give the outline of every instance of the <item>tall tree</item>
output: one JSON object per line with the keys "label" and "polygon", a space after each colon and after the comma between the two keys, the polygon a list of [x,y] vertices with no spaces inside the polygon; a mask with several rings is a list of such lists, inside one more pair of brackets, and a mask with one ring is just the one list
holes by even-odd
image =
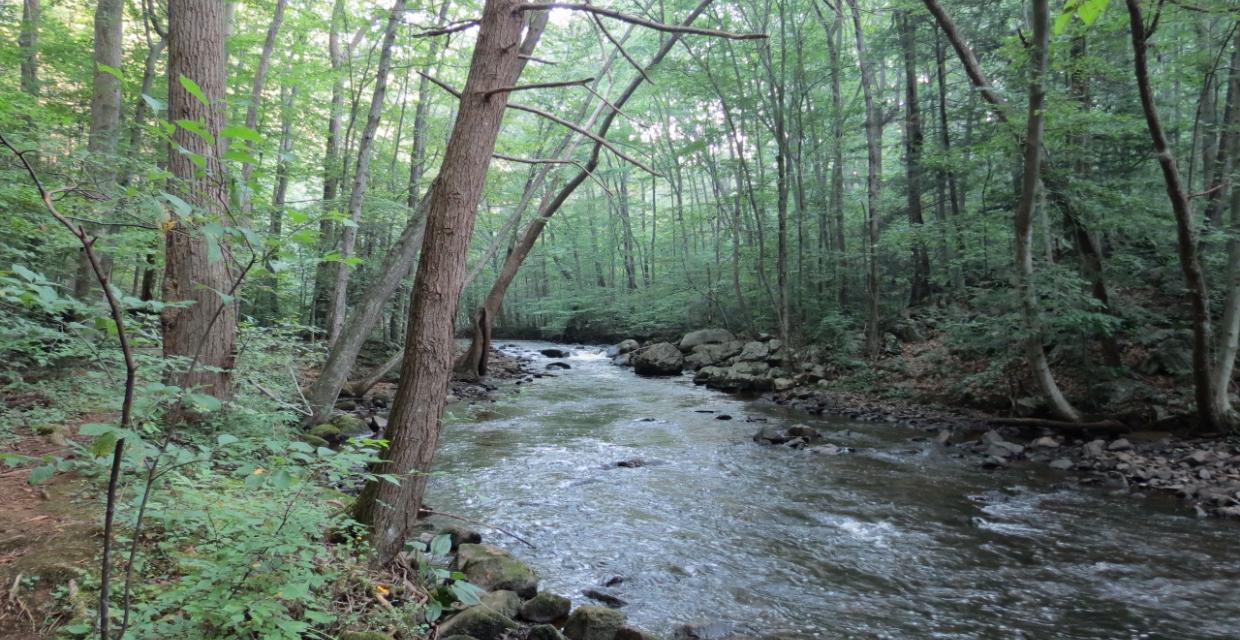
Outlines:
{"label": "tall tree", "polygon": [[900,26],[900,38],[904,61],[905,81],[905,161],[907,181],[907,214],[909,223],[914,233],[912,255],[913,268],[911,278],[909,304],[916,305],[930,296],[930,267],[928,251],[920,229],[924,222],[921,202],[922,152],[924,141],[922,122],[918,101],[918,88],[916,34],[916,24],[911,11],[902,11],[897,18]]}
{"label": "tall tree", "polygon": [[220,160],[222,153],[220,137],[225,111],[225,8],[216,0],[169,0],[168,120],[198,123],[194,130],[179,125],[174,132],[167,165],[174,181],[169,189],[192,208],[192,217],[172,208],[172,222],[166,234],[163,298],[167,305],[161,313],[164,355],[189,359],[187,365],[168,374],[171,382],[182,387],[196,387],[217,398],[230,397],[237,313],[233,299],[235,283],[229,262],[229,248],[225,238],[205,236],[202,221],[226,222],[227,184]]}
{"label": "tall tree", "polygon": [[868,355],[876,358],[881,347],[880,312],[880,286],[877,259],[879,232],[877,210],[880,202],[882,181],[882,138],[883,118],[876,100],[877,83],[874,77],[873,62],[867,53],[858,0],[847,0],[851,10],[866,114],[867,168],[867,192],[865,216],[868,295],[866,321],[866,344]]}
{"label": "tall tree", "polygon": [[38,59],[39,37],[41,10],[40,0],[23,0],[20,31],[18,41],[18,45],[21,54],[20,59],[21,88],[23,92],[33,95],[39,94]]}

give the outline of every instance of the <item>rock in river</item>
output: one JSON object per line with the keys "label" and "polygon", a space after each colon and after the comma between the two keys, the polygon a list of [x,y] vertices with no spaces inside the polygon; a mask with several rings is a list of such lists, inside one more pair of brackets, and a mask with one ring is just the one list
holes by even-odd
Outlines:
{"label": "rock in river", "polygon": [[679,349],[670,343],[662,342],[647,348],[637,354],[633,361],[636,373],[643,375],[675,375],[680,373],[684,365],[684,358]]}
{"label": "rock in river", "polygon": [[540,349],[539,353],[550,358],[566,358],[572,356],[569,351],[557,348]]}
{"label": "rock in river", "polygon": [[439,636],[446,637],[456,635],[463,635],[472,637],[478,640],[498,640],[503,637],[509,632],[519,628],[518,624],[501,613],[485,605],[477,605],[459,612],[439,627]]}
{"label": "rock in river", "polygon": [[585,605],[577,608],[569,617],[563,628],[564,635],[571,640],[613,640],[617,633],[625,624],[625,617],[622,613],[606,607]]}
{"label": "rock in river", "polygon": [[518,614],[519,619],[536,623],[548,623],[558,621],[567,617],[571,608],[571,601],[567,598],[547,592],[542,592],[522,605]]}
{"label": "rock in river", "polygon": [[631,339],[627,339],[609,348],[605,354],[609,357],[614,358],[621,355],[627,354],[639,348],[640,344],[635,340]]}
{"label": "rock in river", "polygon": [[531,598],[537,593],[538,577],[530,567],[518,560],[502,549],[491,545],[477,544],[462,544],[459,549],[456,562],[458,569],[464,573],[468,581],[480,587],[490,590],[497,590],[501,589],[513,591],[523,598]]}

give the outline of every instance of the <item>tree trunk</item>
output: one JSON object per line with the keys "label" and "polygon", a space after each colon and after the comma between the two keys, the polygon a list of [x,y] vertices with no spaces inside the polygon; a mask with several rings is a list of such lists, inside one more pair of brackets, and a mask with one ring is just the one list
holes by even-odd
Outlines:
{"label": "tree trunk", "polygon": [[1129,15],[1134,58],[1134,69],[1146,123],[1163,176],[1166,190],[1176,221],[1179,257],[1186,285],[1193,336],[1192,345],[1195,397],[1200,425],[1207,429],[1218,429],[1231,417],[1217,410],[1214,381],[1211,375],[1213,337],[1209,306],[1209,295],[1199,255],[1191,202],[1180,177],[1175,158],[1165,135],[1156,108],[1148,73],[1146,31],[1138,0],[1126,0]]}
{"label": "tree trunk", "polygon": [[[282,232],[282,225],[286,196],[289,183],[289,157],[292,147],[292,109],[298,90],[298,85],[281,85],[281,130],[278,148],[275,181],[272,198],[272,208],[269,215],[268,236],[271,241],[279,243]],[[278,275],[273,270],[272,260],[268,259],[264,265],[266,272],[259,294],[257,314],[259,320],[267,324],[276,324],[280,318]]]}
{"label": "tree trunk", "polygon": [[[340,155],[344,92],[344,78],[342,74],[344,59],[340,44],[340,31],[344,17],[344,0],[336,0],[329,33],[329,56],[332,69],[333,84],[323,169],[323,214],[334,208],[341,180],[341,166]],[[309,324],[326,329],[330,321],[328,317],[331,301],[332,263],[321,260],[316,265]],[[324,214],[319,223],[319,238],[318,253],[320,257],[328,254],[335,244],[335,224]]]}
{"label": "tree trunk", "polygon": [[[555,196],[540,207],[539,214],[525,229],[520,239],[506,258],[500,273],[484,301],[484,319],[491,323],[499,315],[505,295],[546,224],[576,190],[592,175],[599,165],[602,145],[595,142],[588,162]],[[619,111],[630,100],[651,70],[663,60],[682,35],[677,32],[669,35],[645,68],[645,73],[634,76],[619,98],[611,102],[617,110],[608,111],[595,135],[605,139]],[[457,371],[465,375],[484,375],[487,352],[478,350],[471,344],[470,350],[458,365]],[[681,24],[686,26],[691,25],[713,0],[702,0]],[[471,352],[475,353],[475,359],[468,358]],[[600,272],[600,286],[604,286]],[[489,329],[484,335],[490,336]]]}
{"label": "tree trunk", "polygon": [[348,285],[351,271],[349,259],[353,254],[357,231],[361,218],[362,201],[366,190],[373,140],[381,118],[391,64],[391,52],[397,29],[401,23],[405,9],[405,0],[395,0],[389,15],[382,42],[374,89],[365,125],[360,139],[347,212],[350,223],[343,227],[339,261],[336,265],[335,281],[330,312],[329,344],[334,344],[343,329],[346,314]]}
{"label": "tree trunk", "polygon": [[[287,0],[277,0],[273,15],[268,27],[258,63],[252,81],[251,89],[244,122],[246,128],[252,131],[257,131],[258,115],[270,62],[285,12]],[[251,163],[245,163],[242,168],[242,176],[239,192],[242,211],[248,211],[250,201],[250,180],[254,167]]]}
{"label": "tree trunk", "polygon": [[916,26],[910,11],[902,11],[899,16],[901,45],[903,52],[905,71],[905,138],[908,220],[914,236],[912,254],[913,268],[911,278],[909,304],[913,306],[925,301],[930,296],[930,263],[925,241],[922,237],[923,214],[921,200],[921,179],[922,173],[921,160],[924,138],[918,101],[916,61]]}
{"label": "tree trunk", "polygon": [[20,31],[18,39],[18,45],[20,52],[20,73],[21,77],[20,86],[23,92],[32,95],[38,95],[40,90],[38,75],[38,40],[40,24],[40,0],[23,0]]}
{"label": "tree trunk", "polygon": [[[389,252],[370,286],[347,319],[344,330],[330,350],[321,374],[312,386],[308,394],[312,414],[307,420],[311,425],[326,420],[356,360],[367,337],[381,318],[383,308],[412,268],[422,245],[427,211],[431,205],[432,190],[419,204],[396,243]],[[540,11],[529,19],[524,40],[519,48],[519,56],[531,56],[545,28],[548,13]],[[507,79],[510,85],[516,83],[526,63],[522,57],[515,75]]]}
{"label": "tree trunk", "polygon": [[1025,139],[1023,144],[1024,168],[1021,179],[1021,190],[1014,219],[1015,227],[1016,277],[1023,321],[1028,336],[1025,341],[1026,356],[1036,381],[1053,412],[1060,419],[1071,422],[1080,422],[1080,416],[1063,395],[1056,383],[1044,350],[1039,305],[1033,283],[1033,249],[1032,244],[1033,212],[1040,184],[1041,146],[1044,127],[1045,82],[1049,44],[1049,0],[1031,0],[1032,38],[1029,46],[1030,56],[1030,77],[1028,115]]}
{"label": "tree trunk", "polygon": [[454,354],[453,321],[476,211],[507,101],[507,92],[488,96],[487,91],[506,87],[520,71],[519,44],[524,14],[513,11],[519,0],[489,0],[485,3],[467,80],[461,95],[458,116],[448,143],[439,177],[432,186],[426,231],[432,241],[422,251],[412,299],[404,362],[387,432],[391,445],[381,471],[401,478],[399,486],[388,482],[368,483],[357,503],[356,514],[360,521],[373,525],[374,566],[387,566],[401,550],[419,510],[438,439],[441,417]]}
{"label": "tree trunk", "polygon": [[881,193],[881,174],[882,168],[881,155],[882,117],[875,102],[875,81],[873,75],[872,64],[867,55],[857,0],[847,0],[851,9],[866,113],[867,165],[866,247],[868,299],[867,303],[866,342],[867,352],[871,358],[876,357],[881,349],[881,331],[879,325],[879,277],[877,261],[878,229],[878,209]]}
{"label": "tree trunk", "polygon": [[[189,306],[166,306],[161,313],[164,356],[190,358],[188,368],[173,370],[168,376],[170,383],[184,388],[201,387],[201,391],[221,399],[229,397],[237,312],[231,296],[235,289],[227,258],[228,246],[223,237],[207,237],[201,230],[198,220],[218,220],[228,196],[220,159],[219,133],[224,119],[225,73],[225,7],[215,0],[169,0],[169,121],[186,120],[202,122],[216,144],[210,144],[202,137],[179,126],[172,135],[173,147],[182,150],[169,152],[168,168],[175,179],[173,190],[194,208],[194,222],[177,216],[166,236],[166,260],[163,293],[164,303],[189,302]],[[206,97],[206,105],[183,87],[181,78],[193,79]],[[191,160],[191,154],[204,160],[207,171],[203,172]]]}
{"label": "tree trunk", "polygon": [[[98,0],[94,17],[94,69],[92,87],[88,149],[91,159],[91,172],[99,189],[108,194],[114,190],[117,176],[114,170],[120,131],[121,90],[122,42],[124,4],[122,0]],[[73,295],[80,300],[88,296],[95,278],[89,259],[84,250],[79,252],[77,272],[74,279]],[[100,257],[105,271],[111,271],[111,258],[105,255]],[[107,233],[107,226],[100,230],[100,234]]]}

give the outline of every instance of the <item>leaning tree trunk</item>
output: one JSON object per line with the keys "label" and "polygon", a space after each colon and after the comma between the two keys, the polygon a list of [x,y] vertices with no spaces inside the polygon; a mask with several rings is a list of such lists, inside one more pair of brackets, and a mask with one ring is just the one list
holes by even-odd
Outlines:
{"label": "leaning tree trunk", "polygon": [[467,80],[461,95],[458,116],[446,149],[439,177],[432,186],[425,233],[432,239],[422,251],[413,293],[404,361],[387,433],[391,446],[381,472],[397,475],[401,483],[369,482],[359,498],[355,512],[360,521],[373,525],[374,566],[388,565],[400,552],[420,508],[437,441],[454,352],[453,322],[465,269],[465,259],[479,201],[507,101],[507,92],[487,93],[508,86],[520,69],[519,46],[524,14],[514,11],[520,0],[486,0]]}
{"label": "leaning tree trunk", "polygon": [[[383,308],[413,267],[423,242],[426,212],[430,204],[430,193],[422,200],[410,218],[397,242],[389,252],[377,274],[362,299],[348,317],[343,331],[330,350],[322,371],[307,394],[312,415],[307,418],[307,423],[315,424],[328,418],[367,337],[382,317]],[[521,61],[510,83],[515,84],[524,68],[525,61],[531,56],[541,36],[546,23],[546,12],[542,12],[529,20],[524,40],[519,50]]]}
{"label": "leaning tree trunk", "polygon": [[1055,380],[1045,353],[1040,318],[1040,309],[1033,281],[1032,216],[1040,183],[1040,173],[1042,153],[1041,146],[1044,127],[1045,82],[1049,44],[1049,11],[1048,0],[1033,0],[1031,4],[1033,29],[1030,44],[1030,76],[1027,126],[1023,145],[1024,167],[1021,178],[1021,190],[1014,218],[1016,262],[1016,282],[1022,317],[1026,332],[1025,349],[1029,365],[1039,387],[1055,415],[1063,421],[1080,422],[1080,415],[1061,392]]}
{"label": "leaning tree trunk", "polygon": [[1211,373],[1212,326],[1209,311],[1209,295],[1198,250],[1198,240],[1195,232],[1191,201],[1181,180],[1174,154],[1166,138],[1154,101],[1153,91],[1150,85],[1147,58],[1147,35],[1138,0],[1126,0],[1129,15],[1134,58],[1134,69],[1144,115],[1176,222],[1179,258],[1185,281],[1192,327],[1192,359],[1194,371],[1194,388],[1199,421],[1207,429],[1220,428],[1228,417],[1216,411],[1214,382]]}
{"label": "leaning tree trunk", "polygon": [[[186,388],[195,387],[218,398],[229,398],[237,315],[233,300],[234,284],[228,265],[227,244],[222,237],[209,240],[200,229],[200,220],[220,221],[228,195],[220,159],[221,147],[180,126],[174,132],[167,165],[173,177],[170,189],[195,208],[192,221],[174,212],[173,224],[166,234],[166,261],[163,291],[164,303],[186,303],[166,306],[161,313],[164,356],[190,359],[187,367],[175,368],[167,375],[170,383]],[[217,0],[169,0],[168,120],[202,122],[213,141],[219,141],[225,106],[225,10]],[[182,78],[194,81],[206,99],[205,103],[185,89]],[[191,158],[202,158],[207,171],[201,171]]]}
{"label": "leaning tree trunk", "polygon": [[[484,333],[488,339],[495,319],[499,315],[503,300],[524,261],[528,256],[549,220],[578,188],[592,175],[599,165],[602,145],[596,142],[592,149],[589,161],[556,195],[540,208],[538,216],[526,227],[517,243],[508,254],[497,278],[487,296],[480,312],[489,326]],[[615,108],[604,117],[596,134],[599,139],[605,139],[619,111],[632,97],[653,68],[661,62],[676,44],[682,34],[671,33],[642,72],[633,78],[620,96],[611,103]],[[480,377],[485,375],[488,351],[471,344],[470,348],[454,368],[458,374],[469,377]],[[701,0],[699,4],[681,24],[689,27],[713,0]]]}

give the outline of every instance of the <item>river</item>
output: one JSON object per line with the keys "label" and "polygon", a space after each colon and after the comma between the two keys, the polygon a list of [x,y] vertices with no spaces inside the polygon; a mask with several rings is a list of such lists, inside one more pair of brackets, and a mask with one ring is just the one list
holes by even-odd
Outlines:
{"label": "river", "polygon": [[[520,387],[491,404],[454,407],[447,421],[427,501],[436,508],[503,526],[534,542],[534,550],[490,532],[483,535],[531,563],[543,578],[542,588],[589,604],[580,591],[615,575],[625,578],[615,589],[631,622],[666,637],[676,624],[721,621],[735,626],[736,632],[827,638],[1240,638],[1240,527],[1234,522],[1198,520],[1170,499],[1115,495],[1105,489],[1078,487],[1068,477],[1034,465],[990,473],[921,438],[927,434],[896,424],[862,424],[806,417],[694,386],[689,378],[647,379],[610,364],[599,349],[575,349],[568,370]],[[762,420],[804,422],[823,431],[830,442],[855,448],[852,454],[830,457],[751,442]],[[506,341],[511,354],[555,345]],[[615,462],[638,458],[647,465],[620,469]],[[536,356],[534,366],[540,369],[552,359]]]}

